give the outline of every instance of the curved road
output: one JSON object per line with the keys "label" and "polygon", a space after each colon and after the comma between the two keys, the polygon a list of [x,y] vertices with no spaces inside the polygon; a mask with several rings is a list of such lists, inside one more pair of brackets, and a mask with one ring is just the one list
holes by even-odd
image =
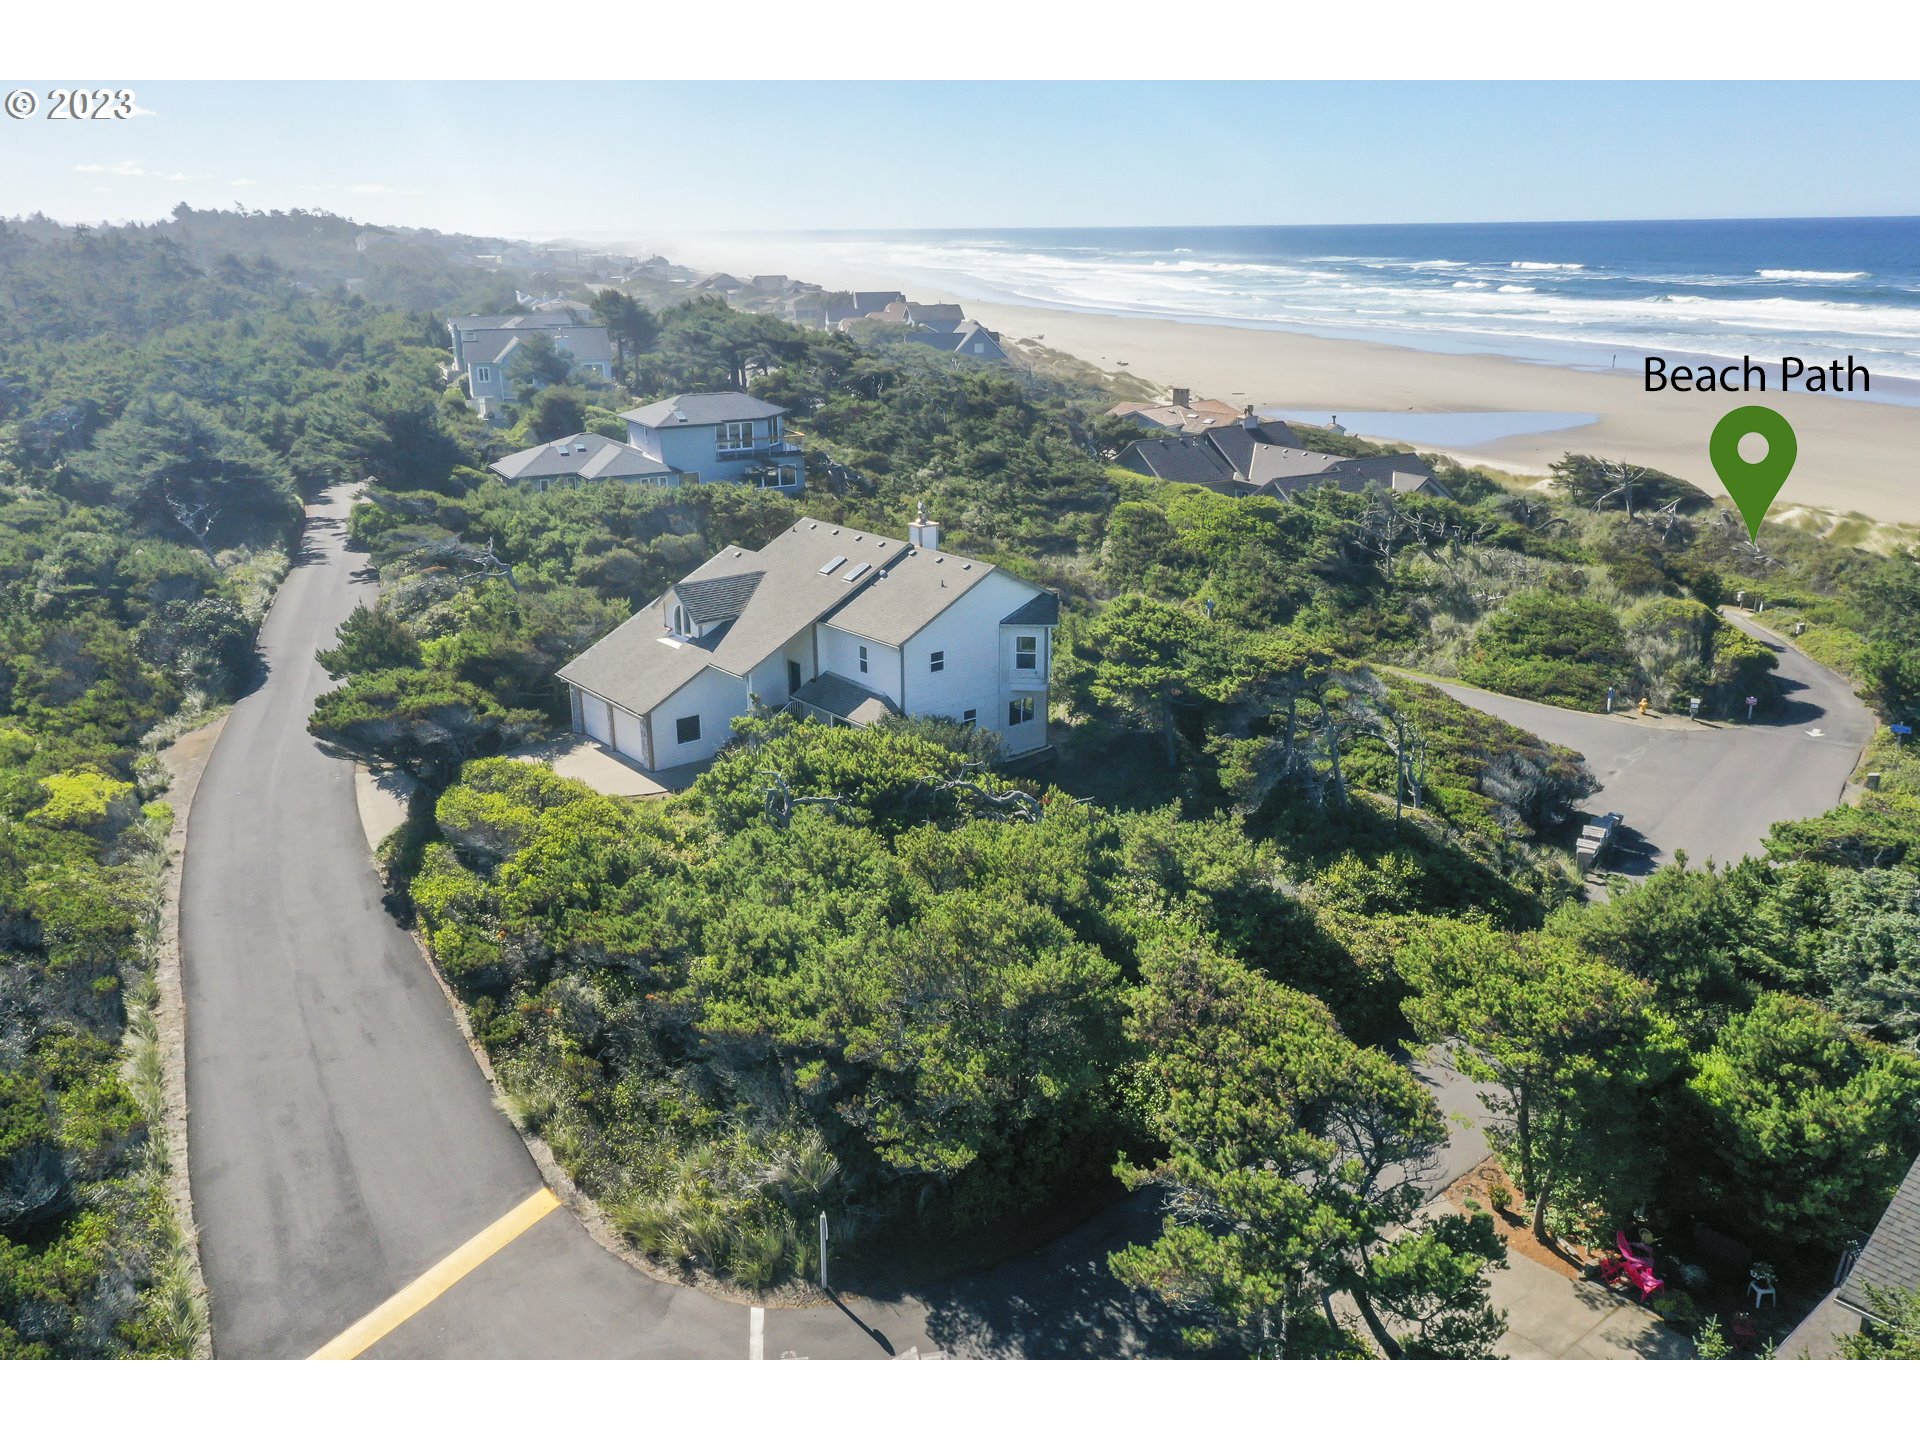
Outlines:
{"label": "curved road", "polygon": [[1737,721],[1656,721],[1573,711],[1423,677],[1457,699],[1546,739],[1582,752],[1601,786],[1584,804],[1593,814],[1617,810],[1623,817],[1624,861],[1613,867],[1630,874],[1646,873],[1682,853],[1695,865],[1711,858],[1726,864],[1762,851],[1761,841],[1773,823],[1818,814],[1836,805],[1877,723],[1846,681],[1737,613],[1724,617],[1775,652],[1778,701],[1752,725]]}
{"label": "curved road", "polygon": [[[375,588],[343,550],[348,493],[338,489],[311,508],[303,548],[260,635],[267,678],[232,711],[194,799],[182,888],[191,1178],[217,1356],[304,1358],[334,1340],[540,1192],[543,1180],[480,1071],[415,943],[388,915],[357,816],[351,765],[322,753],[304,729],[314,697],[330,683],[312,656]],[[1056,1243],[971,1281],[803,1310],[754,1310],[642,1275],[600,1246],[566,1208],[554,1209],[363,1350],[370,1357],[878,1357],[894,1354],[1059,1355],[1135,1353],[1151,1346],[1151,1322],[1105,1274],[1103,1255],[1153,1226],[1138,1204],[1119,1206]],[[1044,1313],[1021,1296],[1045,1293]]]}

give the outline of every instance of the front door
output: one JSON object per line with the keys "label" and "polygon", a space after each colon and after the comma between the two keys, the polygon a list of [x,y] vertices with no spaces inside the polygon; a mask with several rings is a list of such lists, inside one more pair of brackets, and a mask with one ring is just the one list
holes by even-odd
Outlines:
{"label": "front door", "polygon": [[802,668],[799,662],[789,659],[787,663],[788,691],[789,699],[802,686]]}

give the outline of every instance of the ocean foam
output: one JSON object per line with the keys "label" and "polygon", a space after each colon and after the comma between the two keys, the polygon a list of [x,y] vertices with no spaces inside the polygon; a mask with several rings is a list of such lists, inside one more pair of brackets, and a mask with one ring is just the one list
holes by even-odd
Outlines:
{"label": "ocean foam", "polygon": [[1786,269],[1760,269],[1755,272],[1760,278],[1776,280],[1817,280],[1846,281],[1870,278],[1870,272],[1862,271],[1839,272]]}
{"label": "ocean foam", "polygon": [[1585,270],[1584,264],[1574,263],[1521,261],[1511,261],[1508,268],[1515,270],[1532,271],[1557,271],[1572,272]]}

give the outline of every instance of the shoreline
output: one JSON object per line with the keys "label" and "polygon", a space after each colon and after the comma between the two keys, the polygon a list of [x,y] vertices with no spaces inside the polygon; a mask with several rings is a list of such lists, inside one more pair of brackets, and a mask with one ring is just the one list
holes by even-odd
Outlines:
{"label": "shoreline", "polygon": [[[1902,524],[1920,524],[1920,487],[1911,478],[1920,449],[1920,407],[1801,392],[1754,394],[1646,393],[1637,363],[1631,370],[1593,371],[1495,355],[1451,353],[1204,320],[1145,318],[967,299],[906,276],[853,271],[796,255],[791,274],[836,288],[899,289],[918,300],[961,303],[967,314],[1010,340],[1035,339],[1105,370],[1130,373],[1165,390],[1177,385],[1214,399],[1288,411],[1441,413],[1534,412],[1596,414],[1592,424],[1514,435],[1466,447],[1414,443],[1414,448],[1522,475],[1546,475],[1550,463],[1570,451],[1632,461],[1678,476],[1717,498],[1725,495],[1707,455],[1708,438],[1717,420],[1736,406],[1759,403],[1781,412],[1798,435],[1798,462],[1779,498],[1781,511],[1800,506]],[[748,270],[782,262],[781,236],[722,247],[703,237],[678,258],[696,269]],[[1405,443],[1405,437],[1370,427],[1364,438]]]}

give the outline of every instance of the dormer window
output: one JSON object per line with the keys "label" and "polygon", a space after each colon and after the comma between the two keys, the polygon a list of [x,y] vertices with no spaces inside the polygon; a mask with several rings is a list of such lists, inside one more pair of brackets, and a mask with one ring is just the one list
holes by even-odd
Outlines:
{"label": "dormer window", "polygon": [[691,638],[693,633],[689,618],[683,605],[677,604],[673,607],[672,620],[672,627],[675,634]]}

